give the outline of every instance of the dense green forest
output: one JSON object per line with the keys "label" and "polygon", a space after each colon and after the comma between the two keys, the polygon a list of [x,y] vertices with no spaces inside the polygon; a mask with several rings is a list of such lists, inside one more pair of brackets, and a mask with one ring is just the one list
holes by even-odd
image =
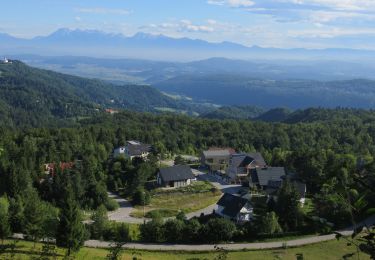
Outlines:
{"label": "dense green forest", "polygon": [[[120,232],[127,241],[126,226],[116,225],[106,233],[96,225],[85,228],[80,224],[83,218],[78,209],[96,210],[93,219],[102,219],[107,209],[112,210],[117,206],[107,197],[107,189],[124,192],[133,195],[146,188],[147,181],[155,179],[158,165],[157,159],[169,154],[197,154],[211,146],[233,147],[239,151],[249,152],[260,151],[269,165],[286,167],[288,171],[296,173],[307,185],[308,193],[314,202],[314,214],[333,224],[336,228],[349,225],[351,219],[358,221],[367,215],[366,211],[375,204],[374,193],[368,192],[375,183],[375,113],[370,111],[345,109],[327,110],[302,111],[298,124],[272,123],[244,120],[211,120],[173,114],[156,115],[150,113],[124,112],[112,116],[104,114],[78,121],[79,126],[64,128],[30,128],[19,130],[0,127],[0,194],[8,196],[3,204],[9,207],[10,232],[24,232],[32,241],[44,237],[56,237],[59,245],[74,249],[79,247],[84,239],[97,238],[115,239]],[[239,227],[237,234],[233,224],[223,221],[202,219],[187,222],[181,226],[179,220],[163,223],[159,219],[141,227],[141,233],[145,241],[173,241],[174,237],[152,237],[156,230],[163,230],[175,226],[201,230],[207,236],[197,233],[192,234],[189,242],[208,241],[214,242],[222,240],[254,238],[254,226]],[[154,151],[148,163],[138,160],[132,162],[126,159],[110,160],[113,148],[123,144],[130,138],[154,145]],[[326,229],[302,222],[299,214],[291,217],[289,212],[279,213],[283,231],[303,232],[306,227],[319,232]],[[75,168],[62,170],[58,166],[52,179],[45,176],[43,165],[52,162],[75,162]],[[224,236],[214,232],[217,228],[228,229],[228,233]],[[265,212],[265,219],[276,220],[275,216]],[[76,234],[78,241],[66,234]],[[184,237],[177,241],[186,241],[190,239]],[[263,229],[255,232],[269,232]]]}
{"label": "dense green forest", "polygon": [[[108,210],[116,209],[116,203],[108,197],[107,190],[117,191],[142,201],[142,197],[149,181],[155,180],[159,165],[158,160],[173,154],[199,155],[201,151],[210,147],[230,147],[243,152],[260,152],[270,166],[285,166],[287,171],[295,174],[307,184],[308,195],[313,200],[313,213],[338,228],[349,225],[352,220],[357,221],[363,219],[375,203],[373,188],[375,183],[375,111],[342,108],[330,109],[314,108],[294,111],[272,110],[268,112],[268,122],[257,120],[237,119],[210,119],[169,113],[159,114],[144,112],[124,111],[114,115],[104,114],[101,109],[106,103],[107,88],[117,87],[98,81],[88,81],[79,78],[33,69],[16,62],[10,66],[1,66],[0,83],[1,117],[0,138],[0,220],[8,219],[9,226],[0,221],[0,239],[4,238],[12,232],[21,232],[34,241],[47,237],[56,239],[58,244],[73,250],[79,248],[83,240],[89,238],[104,238],[112,240],[119,236],[128,241],[128,232],[124,225],[113,225],[108,233],[98,224]],[[178,220],[164,223],[156,220],[142,226],[141,231],[144,241],[173,241],[175,237],[152,237],[157,229],[166,230],[174,226],[176,237],[185,228],[197,231],[198,226],[200,231],[175,241],[198,242],[202,240],[213,242],[235,239],[240,240],[254,238],[254,234],[269,231],[265,229],[254,231],[254,226],[238,227],[223,220],[205,219],[187,221],[181,216]],[[286,210],[295,200],[291,188],[285,187],[285,197],[273,207],[278,216],[266,211],[263,218],[280,224],[275,226],[276,230],[304,232],[306,226],[309,230],[320,231],[325,227],[317,227],[301,214],[291,214]],[[136,140],[153,145],[153,152],[148,161],[110,158],[114,148],[125,144],[126,140]],[[82,221],[88,215],[82,215],[81,210],[93,212],[94,225],[84,227]],[[241,107],[222,109],[226,114],[235,113],[241,114]],[[54,164],[53,174],[46,175],[45,164]],[[213,230],[229,229],[225,238]],[[246,113],[258,113],[256,109],[249,107],[244,109]],[[130,102],[143,102],[129,95]],[[62,167],[59,163],[69,163],[74,167]]]}

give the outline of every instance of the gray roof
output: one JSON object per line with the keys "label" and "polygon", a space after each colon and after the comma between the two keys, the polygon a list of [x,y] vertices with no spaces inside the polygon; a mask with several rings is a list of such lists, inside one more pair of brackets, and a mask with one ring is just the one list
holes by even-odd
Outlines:
{"label": "gray roof", "polygon": [[252,163],[254,166],[259,167],[265,167],[266,165],[265,161],[261,154],[259,153],[243,153],[239,154],[233,154],[231,158],[232,160],[232,165],[236,167],[245,167],[250,164]]}
{"label": "gray roof", "polygon": [[[300,199],[303,198],[305,198],[306,192],[306,184],[299,181],[292,181],[291,183],[295,188],[298,193]],[[282,182],[281,185],[278,187],[273,187],[271,186],[267,187],[266,192],[267,194],[272,195],[277,195],[277,194],[279,190],[283,184]],[[283,183],[285,181],[284,179]]]}
{"label": "gray roof", "polygon": [[151,151],[151,145],[145,144],[132,144],[128,143],[127,147],[130,156],[139,156],[143,154],[141,153],[147,153]]}
{"label": "gray roof", "polygon": [[225,193],[217,203],[217,205],[221,206],[224,208],[222,212],[224,214],[228,216],[233,218],[237,216],[237,215],[244,206],[250,201],[244,198],[227,193]]}
{"label": "gray roof", "polygon": [[293,182],[292,182],[296,189],[299,194],[300,198],[305,198],[306,188],[306,184],[299,181],[295,181]]}
{"label": "gray roof", "polygon": [[160,170],[160,176],[164,183],[165,182],[174,181],[178,181],[190,179],[194,179],[195,177],[192,172],[189,166],[185,165],[177,165],[172,167],[162,168]]}
{"label": "gray roof", "polygon": [[211,150],[203,151],[203,155],[206,157],[219,157],[228,156],[228,158],[231,154],[229,150],[225,149],[221,149],[219,150]]}
{"label": "gray roof", "polygon": [[255,169],[256,173],[259,183],[259,185],[264,186],[268,186],[269,184],[273,184],[278,182],[282,182],[282,176],[284,176],[286,175],[284,167],[267,167],[263,168],[257,168]]}

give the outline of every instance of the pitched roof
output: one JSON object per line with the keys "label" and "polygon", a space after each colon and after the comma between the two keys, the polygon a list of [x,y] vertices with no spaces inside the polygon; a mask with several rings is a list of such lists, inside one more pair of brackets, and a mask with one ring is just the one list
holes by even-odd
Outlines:
{"label": "pitched roof", "polygon": [[255,169],[257,177],[259,181],[259,185],[263,186],[267,186],[271,184],[277,183],[282,181],[282,176],[285,176],[285,171],[284,167],[266,167],[264,168],[257,168]]}
{"label": "pitched roof", "polygon": [[203,151],[203,155],[206,157],[215,157],[228,156],[228,158],[231,154],[231,152],[227,149],[216,149],[218,150],[213,150]]}
{"label": "pitched roof", "polygon": [[227,193],[225,193],[217,203],[217,205],[221,206],[225,209],[221,212],[227,216],[232,217],[234,218],[247,203],[250,201],[244,198]]}
{"label": "pitched roof", "polygon": [[306,188],[306,184],[299,181],[295,181],[293,182],[292,182],[294,186],[299,194],[300,198],[305,198]]}
{"label": "pitched roof", "polygon": [[194,179],[195,177],[192,172],[189,166],[185,165],[177,165],[172,167],[162,168],[160,170],[160,176],[164,183],[165,182],[174,181],[178,181],[190,179]]}
{"label": "pitched roof", "polygon": [[141,153],[146,153],[151,151],[151,146],[147,144],[136,143],[132,143],[128,142],[127,147],[128,151],[130,156],[138,156],[143,154]]}
{"label": "pitched roof", "polygon": [[265,167],[266,165],[265,161],[261,154],[259,153],[241,153],[239,154],[233,154],[231,158],[232,160],[232,165],[236,167],[245,167],[252,163],[254,166],[261,167]]}

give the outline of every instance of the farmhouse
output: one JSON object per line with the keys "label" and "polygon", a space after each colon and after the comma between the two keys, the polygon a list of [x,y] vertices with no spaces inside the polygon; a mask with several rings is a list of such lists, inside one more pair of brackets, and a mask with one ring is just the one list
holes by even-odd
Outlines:
{"label": "farmhouse", "polygon": [[151,150],[151,145],[145,144],[140,143],[142,142],[134,141],[127,141],[126,146],[119,147],[114,150],[114,157],[116,158],[122,155],[132,160],[134,158],[139,158],[146,159],[148,156]]}
{"label": "farmhouse", "polygon": [[244,182],[248,182],[248,177],[252,169],[263,168],[267,166],[264,159],[260,153],[242,153],[240,154],[232,154],[230,158],[229,165],[226,171],[227,176],[229,177],[232,182],[238,182],[242,183]]}
{"label": "farmhouse", "polygon": [[234,149],[230,148],[210,148],[209,150],[205,151],[202,152],[201,157],[201,165],[206,167],[212,172],[221,171],[225,172],[228,166],[230,158],[231,155],[235,153]]}
{"label": "farmhouse", "polygon": [[174,166],[165,168],[161,168],[158,174],[157,178],[157,182],[159,186],[166,187],[170,187],[175,188],[187,186],[191,184],[195,179],[195,177],[192,172],[192,171],[189,166],[185,165],[178,165]]}
{"label": "farmhouse", "polygon": [[217,206],[215,210],[216,214],[223,217],[234,221],[238,223],[250,222],[253,218],[253,207],[249,200],[244,198],[227,193],[225,193],[217,203]]}

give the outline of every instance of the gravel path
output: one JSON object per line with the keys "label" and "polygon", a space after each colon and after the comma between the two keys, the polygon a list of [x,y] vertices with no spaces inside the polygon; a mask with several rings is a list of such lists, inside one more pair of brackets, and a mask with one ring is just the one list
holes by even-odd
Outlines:
{"label": "gravel path", "polygon": [[137,218],[131,217],[130,214],[134,209],[130,202],[125,199],[120,197],[116,194],[109,192],[108,191],[109,197],[110,197],[117,201],[119,205],[119,207],[116,211],[110,212],[109,211],[108,216],[109,220],[119,222],[129,223],[136,224],[140,224],[144,223],[145,219],[146,221],[149,219]]}

